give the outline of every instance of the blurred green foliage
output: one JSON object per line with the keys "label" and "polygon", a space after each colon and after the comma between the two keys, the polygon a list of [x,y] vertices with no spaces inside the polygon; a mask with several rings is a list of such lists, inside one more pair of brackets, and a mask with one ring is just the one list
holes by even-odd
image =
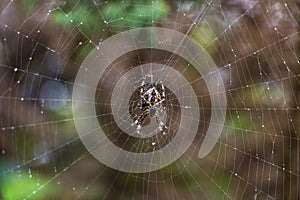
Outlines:
{"label": "blurred green foliage", "polygon": [[[53,13],[53,18],[56,24],[60,26],[71,28],[77,27],[83,33],[85,38],[93,38],[94,35],[98,35],[103,30],[107,30],[113,32],[121,31],[125,29],[142,27],[147,26],[152,26],[155,22],[163,19],[169,13],[169,8],[166,2],[160,0],[158,1],[127,0],[121,1],[116,1],[104,3],[99,6],[95,5],[92,1],[86,1],[68,0]],[[78,54],[83,58],[87,56],[88,54],[94,47],[87,41],[77,49]],[[32,0],[24,0],[28,2]]]}
{"label": "blurred green foliage", "polygon": [[[254,121],[253,117],[251,113],[247,113],[243,112],[238,114],[237,113],[233,114],[231,114],[231,118],[227,118],[229,119],[228,123],[228,127],[235,130],[255,130],[255,124],[252,122]],[[234,133],[236,132],[231,132]]]}
{"label": "blurred green foliage", "polygon": [[46,186],[48,187],[43,187],[43,186],[49,178],[38,176],[38,175],[21,172],[22,173],[15,173],[7,175],[4,177],[0,186],[3,198],[3,199],[8,200],[12,200],[25,199],[30,197],[30,199],[46,199],[54,195],[59,194],[59,188],[53,184],[50,184]]}
{"label": "blurred green foliage", "polygon": [[144,26],[150,25],[157,20],[160,20],[168,14],[169,8],[167,4],[163,1],[154,1],[128,0],[111,2],[105,3],[100,6],[97,6],[90,1],[81,1],[69,0],[61,7],[55,12],[53,16],[55,21],[58,25],[69,26],[80,25],[79,29],[89,36],[98,31],[102,29],[107,27],[111,30],[118,27],[127,28],[143,27]]}
{"label": "blurred green foliage", "polygon": [[23,0],[22,3],[22,4],[26,10],[28,12],[29,12],[34,8],[36,4],[36,0]]}
{"label": "blurred green foliage", "polygon": [[199,25],[196,29],[192,34],[192,38],[196,40],[199,44],[205,48],[208,53],[212,54],[216,52],[216,50],[214,46],[213,47],[213,42],[216,37],[216,36],[210,26],[206,25]]}
{"label": "blurred green foliage", "polygon": [[90,2],[91,1],[86,1],[83,3],[73,4],[77,1],[65,1],[68,2],[63,5],[63,6],[56,10],[53,14],[53,18],[56,23],[61,26],[71,27],[72,28],[75,26],[79,26],[79,29],[90,36],[93,32],[98,30],[102,27],[104,23],[103,20],[100,20],[100,15],[95,11],[97,11]]}
{"label": "blurred green foliage", "polygon": [[[150,26],[156,21],[161,20],[169,13],[169,6],[165,1],[159,0],[154,1],[134,0],[112,1],[102,3],[99,5],[94,4],[93,1],[79,0],[68,0],[64,1],[61,1],[58,8],[52,13],[55,23],[61,26],[73,28],[76,26],[91,39],[91,36],[104,28],[107,28],[112,31],[115,29],[124,28],[124,29],[141,27],[146,26]],[[27,12],[31,12],[36,5],[38,1],[32,0],[22,0],[22,4]]]}
{"label": "blurred green foliage", "polygon": [[146,26],[150,26],[156,21],[161,20],[169,13],[169,8],[167,4],[163,1],[152,1],[134,0],[136,1],[130,0],[126,0],[126,1],[110,3],[105,6],[103,10],[103,14],[106,21],[111,22],[111,25],[116,26],[135,28],[140,27]]}

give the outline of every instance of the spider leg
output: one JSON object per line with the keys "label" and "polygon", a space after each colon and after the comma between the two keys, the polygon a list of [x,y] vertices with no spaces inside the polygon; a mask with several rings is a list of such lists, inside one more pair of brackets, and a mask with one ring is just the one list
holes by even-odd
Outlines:
{"label": "spider leg", "polygon": [[138,125],[137,126],[137,133],[140,134],[140,131],[139,131],[141,128],[144,121],[149,114],[149,110],[147,109],[145,109],[138,117],[135,121],[134,124]]}
{"label": "spider leg", "polygon": [[[162,81],[160,81],[161,85],[161,99],[159,99],[159,101],[157,103],[158,105],[159,103],[161,107],[161,103],[165,101],[165,88],[163,84],[162,85]],[[161,108],[166,109],[164,106]],[[161,111],[162,113],[162,110]]]}
{"label": "spider leg", "polygon": [[158,105],[162,103],[162,102],[166,100],[164,99],[162,99],[155,104]]}
{"label": "spider leg", "polygon": [[149,115],[149,110],[147,109],[140,115],[139,119],[139,123],[140,125],[144,122],[145,118]]}
{"label": "spider leg", "polygon": [[165,129],[167,129],[167,127],[160,118],[158,110],[157,112],[156,110],[155,115],[156,121],[158,125],[159,130],[163,132],[163,136],[164,135],[166,134]]}
{"label": "spider leg", "polygon": [[145,80],[143,80],[140,86],[141,87],[140,90],[140,96],[142,97],[144,92],[144,88]]}
{"label": "spider leg", "polygon": [[165,88],[163,84],[162,83],[161,81],[162,93],[162,100],[166,99],[165,98]]}
{"label": "spider leg", "polygon": [[140,97],[143,98],[144,98],[143,95],[144,90],[142,86],[140,89]]}

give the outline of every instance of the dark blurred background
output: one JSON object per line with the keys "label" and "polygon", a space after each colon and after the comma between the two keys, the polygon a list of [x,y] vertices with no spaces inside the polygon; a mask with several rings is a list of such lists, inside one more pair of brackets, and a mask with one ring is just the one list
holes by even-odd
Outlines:
{"label": "dark blurred background", "polygon": [[[221,199],[300,199],[300,123],[300,84],[299,39],[300,3],[296,0],[158,0],[151,1],[139,0],[12,0],[1,0],[0,5],[0,199],[6,200],[27,199]],[[211,111],[209,95],[205,83],[194,70],[181,70],[191,83],[198,97],[201,113],[198,134],[192,146],[179,160],[169,166],[157,171],[140,174],[123,173],[109,168],[99,162],[88,153],[78,137],[73,120],[71,103],[72,89],[77,72],[82,62],[92,49],[111,36],[126,30],[148,26],[169,28],[183,33],[195,39],[210,55],[217,65],[226,88],[227,102],[226,122],[220,139],[210,154],[202,160],[197,155],[208,125]],[[136,65],[155,60],[162,63],[171,63],[178,69],[186,69],[187,61],[163,52],[150,54],[145,51],[126,55],[115,62],[112,67],[121,71]],[[101,84],[100,94],[109,94],[118,76],[112,71],[102,78],[103,84],[106,80],[110,85]],[[106,99],[97,99],[99,113],[105,103]],[[176,98],[169,92],[169,97],[176,103]]]}

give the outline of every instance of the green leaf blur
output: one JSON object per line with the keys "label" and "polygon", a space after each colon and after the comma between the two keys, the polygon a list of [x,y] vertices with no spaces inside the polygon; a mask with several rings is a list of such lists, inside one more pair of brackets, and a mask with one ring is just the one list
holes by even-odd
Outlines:
{"label": "green leaf blur", "polygon": [[59,189],[52,184],[43,186],[46,182],[47,178],[45,177],[41,177],[34,174],[20,173],[16,174],[15,172],[14,174],[8,175],[5,177],[0,187],[2,192],[3,198],[3,199],[7,200],[28,199],[26,198],[35,199],[46,199],[46,197],[48,197],[52,195],[58,194],[59,190]]}

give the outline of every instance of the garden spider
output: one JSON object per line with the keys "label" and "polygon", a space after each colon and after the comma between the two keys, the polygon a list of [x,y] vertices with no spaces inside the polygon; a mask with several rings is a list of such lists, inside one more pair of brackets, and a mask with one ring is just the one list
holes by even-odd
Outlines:
{"label": "garden spider", "polygon": [[142,112],[137,118],[134,122],[135,125],[137,125],[137,133],[140,134],[140,130],[143,124],[145,119],[149,116],[152,117],[150,118],[155,117],[160,131],[163,131],[163,134],[165,134],[165,129],[167,129],[167,127],[161,119],[159,114],[164,111],[163,110],[167,109],[161,104],[165,101],[165,90],[164,85],[160,82],[161,83],[161,87],[159,88],[157,84],[155,84],[145,85],[145,84],[144,80],[141,85],[140,93],[140,97],[138,105],[139,108]]}

